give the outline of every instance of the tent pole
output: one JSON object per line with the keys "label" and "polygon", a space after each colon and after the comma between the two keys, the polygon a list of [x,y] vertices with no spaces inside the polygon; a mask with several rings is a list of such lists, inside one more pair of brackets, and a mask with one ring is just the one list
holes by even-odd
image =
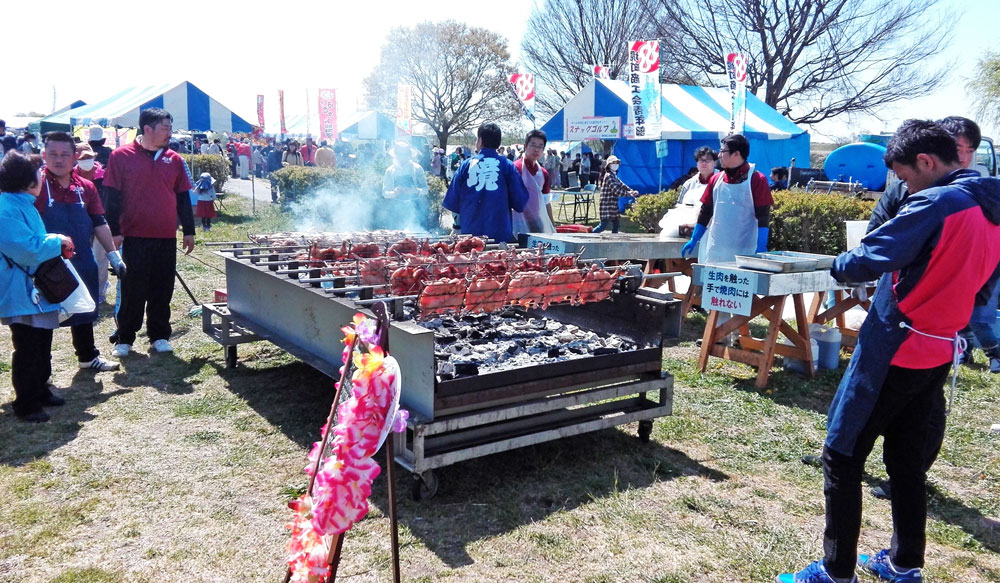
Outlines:
{"label": "tent pole", "polygon": [[663,161],[663,157],[659,157],[659,162],[658,185],[658,193],[662,191],[662,175]]}

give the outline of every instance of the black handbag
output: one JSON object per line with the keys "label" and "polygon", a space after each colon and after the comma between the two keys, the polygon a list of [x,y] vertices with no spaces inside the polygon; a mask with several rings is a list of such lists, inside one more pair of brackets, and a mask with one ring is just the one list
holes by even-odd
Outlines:
{"label": "black handbag", "polygon": [[67,266],[60,254],[41,263],[36,269],[34,275],[5,255],[3,256],[11,266],[17,265],[23,271],[33,280],[34,287],[51,303],[55,304],[63,302],[76,290],[80,283]]}

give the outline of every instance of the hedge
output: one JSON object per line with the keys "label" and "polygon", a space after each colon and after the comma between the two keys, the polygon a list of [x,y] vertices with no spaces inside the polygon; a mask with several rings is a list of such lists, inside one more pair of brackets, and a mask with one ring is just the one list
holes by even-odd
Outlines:
{"label": "hedge", "polygon": [[[775,202],[772,208],[768,249],[828,254],[837,254],[846,250],[846,233],[845,220],[869,220],[875,202],[844,196],[807,193],[799,188],[772,194]],[[666,212],[676,204],[678,190],[655,194],[645,195],[638,198],[626,215],[649,233],[659,232],[658,223]]]}
{"label": "hedge", "polygon": [[[282,204],[286,206],[295,201],[306,197],[324,188],[357,192],[358,196],[370,200],[380,200],[383,175],[377,168],[365,167],[354,169],[334,169],[299,166],[289,166],[273,173],[278,183]],[[448,184],[441,178],[427,174],[427,179],[430,202],[428,214],[428,224],[440,224],[440,217],[443,211],[442,204]]]}
{"label": "hedge", "polygon": [[205,172],[209,172],[215,181],[214,187],[217,192],[221,192],[224,185],[231,175],[231,168],[230,161],[221,155],[181,154],[191,171],[193,179],[197,181],[201,173]]}

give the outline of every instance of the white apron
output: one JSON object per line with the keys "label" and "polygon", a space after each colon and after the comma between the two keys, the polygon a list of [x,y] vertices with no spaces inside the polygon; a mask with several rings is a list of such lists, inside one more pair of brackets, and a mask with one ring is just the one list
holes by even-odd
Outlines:
{"label": "white apron", "polygon": [[756,253],[757,237],[757,222],[751,188],[751,182],[756,166],[751,163],[747,178],[744,182],[737,184],[725,183],[721,176],[713,187],[713,215],[698,253],[698,262],[704,264],[715,264],[735,261],[735,255],[752,255]]}
{"label": "white apron", "polygon": [[529,196],[522,213],[512,212],[513,233],[516,235],[520,233],[554,233],[555,229],[547,212],[545,197],[539,184],[539,179],[544,176],[540,166],[536,175],[531,175],[526,164],[522,161],[521,177]]}

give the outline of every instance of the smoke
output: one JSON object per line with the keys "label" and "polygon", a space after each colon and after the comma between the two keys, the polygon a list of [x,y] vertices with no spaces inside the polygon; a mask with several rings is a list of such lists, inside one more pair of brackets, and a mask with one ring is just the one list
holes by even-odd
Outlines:
{"label": "smoke", "polygon": [[290,211],[294,218],[297,230],[303,232],[348,232],[383,229],[398,230],[417,233],[427,232],[427,211],[421,208],[417,202],[383,198],[378,192],[371,189],[344,190],[328,188],[322,188],[309,195],[301,197],[290,205]]}

